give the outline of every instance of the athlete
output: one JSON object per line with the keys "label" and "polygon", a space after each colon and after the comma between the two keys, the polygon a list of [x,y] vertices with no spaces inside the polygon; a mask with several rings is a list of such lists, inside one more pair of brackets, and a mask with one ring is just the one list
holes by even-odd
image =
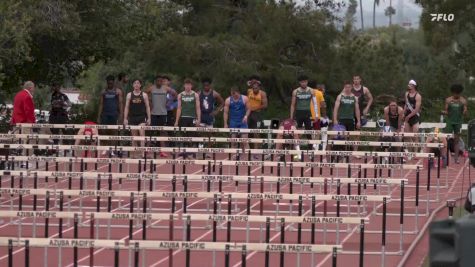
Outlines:
{"label": "athlete", "polygon": [[404,119],[404,110],[402,107],[398,106],[396,100],[392,100],[388,103],[390,104],[384,108],[385,124],[387,126],[393,127],[394,131],[400,132],[401,131]]}
{"label": "athlete", "polygon": [[[119,73],[117,77],[117,81],[115,83],[115,88],[117,88],[121,90],[121,95],[124,96],[126,95],[127,91],[127,86],[129,81],[128,78],[127,74],[126,74],[122,72],[120,73]],[[118,123],[121,124],[123,123],[123,117],[119,117],[119,119]]]}
{"label": "athlete", "polygon": [[117,125],[119,119],[123,114],[123,96],[122,91],[114,86],[114,76],[110,75],[106,79],[107,85],[106,89],[102,91],[101,96],[99,103],[99,107],[98,122],[102,124],[109,125]]}
{"label": "athlete", "polygon": [[[167,94],[171,94],[172,96],[176,96],[176,92],[169,87],[161,84],[161,76],[157,76],[155,80],[155,84],[149,87],[146,94],[150,96],[151,116],[151,126],[167,126],[167,105],[166,107],[167,99]],[[168,154],[164,152],[160,152],[160,157],[168,157]],[[162,136],[167,134],[165,130],[157,133]],[[165,141],[160,142],[161,147],[165,147]]]}
{"label": "athlete", "polygon": [[[369,89],[361,84],[362,79],[360,75],[353,75],[353,83],[351,91],[357,98],[358,96],[358,101],[359,107],[361,111],[361,117],[366,117],[368,114],[371,107],[373,101],[373,97]],[[366,101],[366,106],[365,104]]]}
{"label": "athlete", "polygon": [[296,90],[295,88],[292,93],[292,97],[290,113],[290,118],[295,118],[297,122],[297,128],[302,128],[303,126],[306,130],[310,130],[312,128],[311,117],[311,106],[312,98],[314,95],[314,90],[308,86],[308,77],[304,75],[298,76],[299,86]]}
{"label": "athlete", "polygon": [[[447,140],[448,139],[436,136],[434,137],[428,137],[425,142],[425,143],[429,144],[430,143],[442,143],[443,147],[441,148],[434,148],[426,147],[424,150],[425,153],[434,153],[435,157],[436,160],[440,154],[441,160],[443,162],[439,162],[440,165],[441,163],[441,167],[445,168],[447,164]],[[433,167],[437,167],[437,162],[432,158],[428,159],[426,159],[425,165],[432,168]],[[436,134],[440,133],[438,128],[434,128],[432,132]]]}
{"label": "athlete", "polygon": [[[417,133],[419,130],[420,116],[420,112],[421,108],[422,98],[420,94],[417,90],[417,84],[415,80],[410,80],[408,84],[407,91],[405,94],[404,119],[404,132],[408,132]],[[412,138],[413,142],[417,142],[417,138]]]}
{"label": "athlete", "polygon": [[[358,98],[352,92],[352,86],[350,82],[344,82],[344,88],[341,94],[337,98],[335,102],[333,114],[333,124],[336,125],[340,124],[344,126],[347,131],[354,131],[356,127],[356,129],[360,129],[361,125],[359,104],[358,103]],[[355,117],[356,119],[356,125],[355,122]]]}
{"label": "athlete", "polygon": [[[250,87],[247,91],[247,96],[249,100],[250,110],[251,108],[251,113],[249,114],[248,125],[250,129],[257,129],[262,122],[262,112],[266,109],[268,105],[268,101],[266,92],[261,89],[261,81],[257,75],[254,75],[249,78],[247,85]],[[253,146],[256,150],[258,148],[259,144],[255,143],[254,142]],[[255,134],[251,137],[258,138],[258,134]],[[258,155],[254,155],[254,159],[258,159]]]}
{"label": "athlete", "polygon": [[[201,119],[201,111],[199,98],[199,94],[192,90],[194,85],[190,79],[185,79],[184,84],[184,91],[178,95],[178,103],[175,123],[175,127],[198,127],[200,123]],[[189,153],[185,152],[180,154],[184,158],[188,158],[197,156],[193,153]],[[188,142],[183,144],[186,147],[191,147],[192,145]],[[190,132],[186,132],[185,136],[190,136]]]}
{"label": "athlete", "polygon": [[[53,82],[51,87],[52,91],[51,100],[51,107],[49,117],[49,124],[64,124],[68,123],[69,119],[68,113],[70,108],[71,108],[72,104],[67,95],[60,91],[60,84],[56,82]],[[51,128],[50,130],[52,134],[59,134],[60,129],[62,134],[66,134],[65,129]],[[53,143],[58,144],[60,141],[56,139]]]}
{"label": "athlete", "polygon": [[446,126],[443,132],[447,133],[454,134],[454,160],[457,165],[459,162],[459,152],[460,148],[459,144],[461,129],[464,117],[467,113],[467,101],[461,94],[463,91],[463,86],[459,84],[453,84],[450,89],[452,95],[445,100],[445,109],[443,112],[446,116]]}
{"label": "athlete", "polygon": [[[98,130],[94,128],[82,128],[78,131],[77,135],[82,136],[86,136],[90,138],[86,139],[85,137],[85,145],[91,145],[100,146],[100,140],[97,138],[99,134],[98,135]],[[96,125],[96,123],[91,121],[85,121],[84,124],[87,125]],[[76,146],[80,145],[82,140],[81,139],[77,139],[76,138],[75,143]],[[108,153],[104,151],[100,154],[105,155]],[[86,156],[86,151],[85,150],[82,157]],[[92,156],[91,152],[88,153],[88,155]],[[75,152],[79,154],[79,151]]]}
{"label": "athlete", "polygon": [[177,110],[178,102],[177,97],[178,95],[176,91],[171,85],[171,80],[169,76],[165,75],[164,75],[159,78],[160,80],[160,84],[163,86],[169,87],[170,91],[167,95],[167,104],[166,102],[167,110],[167,126],[174,126],[175,124],[176,110]]}
{"label": "athlete", "polygon": [[[332,114],[333,110],[332,106],[334,102],[335,101],[332,101],[326,89],[326,88],[325,84],[316,84],[316,89],[322,93],[324,98],[325,106],[325,112],[320,112],[323,114],[321,114],[323,118],[325,117],[332,118]],[[324,113],[326,113],[326,117],[325,115]]]}
{"label": "athlete", "polygon": [[[297,129],[295,125],[296,125],[296,122],[292,119],[289,118],[284,120],[280,122],[279,129],[280,130],[290,131],[288,132],[284,132],[284,134],[277,134],[276,139],[290,139],[299,140],[299,135],[295,133],[291,132],[292,131]],[[276,149],[280,151],[283,147],[283,143],[277,143],[276,145]],[[286,155],[282,155],[279,157],[279,161],[284,161]],[[297,143],[295,146],[295,150],[300,150],[300,147]],[[300,159],[300,155],[296,155],[295,154],[294,159]]]}
{"label": "athlete", "polygon": [[212,81],[210,78],[203,78],[202,81],[203,86],[203,90],[199,94],[200,105],[201,111],[201,116],[200,127],[208,127],[212,128],[214,125],[216,115],[223,110],[224,104],[224,100],[222,97],[217,91],[213,90],[211,85]]}
{"label": "athlete", "polygon": [[250,129],[254,129],[258,128],[258,124],[262,122],[262,111],[267,108],[268,104],[267,96],[266,92],[261,89],[261,83],[259,78],[256,74],[250,77],[250,78],[247,84],[250,87],[247,92],[247,96],[249,100],[251,112],[249,116],[248,125]]}
{"label": "athlete", "polygon": [[[223,113],[224,121],[224,128],[231,128],[248,129],[248,118],[251,111],[250,106],[249,100],[247,96],[241,95],[237,87],[231,87],[231,96],[226,99],[224,109],[224,115]],[[243,143],[243,148],[245,149],[249,148],[249,143]],[[241,138],[246,138],[249,136],[246,134],[241,134]],[[236,137],[234,133],[231,137]]]}
{"label": "athlete", "polygon": [[188,127],[199,126],[201,119],[201,111],[199,98],[199,94],[193,91],[193,85],[191,79],[186,79],[184,82],[184,91],[178,95],[178,104],[176,118],[175,123],[175,127]]}
{"label": "athlete", "polygon": [[[147,93],[142,92],[141,88],[142,84],[140,80],[134,80],[133,85],[133,91],[127,94],[124,115],[124,125],[139,125],[141,126],[150,125],[151,119],[149,100]],[[142,129],[138,130],[131,130],[133,136],[145,136],[145,130]],[[140,141],[141,148],[145,146],[145,140]]]}
{"label": "athlete", "polygon": [[[326,107],[326,103],[322,91],[316,89],[312,91],[315,93],[313,94],[311,104],[310,102],[311,117],[314,125],[313,129],[320,129],[320,126],[321,122],[326,122],[327,116]],[[311,84],[310,82],[309,85]]]}

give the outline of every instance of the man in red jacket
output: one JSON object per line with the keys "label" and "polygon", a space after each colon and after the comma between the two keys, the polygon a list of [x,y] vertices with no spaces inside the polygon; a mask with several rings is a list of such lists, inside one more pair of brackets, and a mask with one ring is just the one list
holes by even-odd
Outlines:
{"label": "man in red jacket", "polygon": [[[33,94],[35,90],[35,84],[31,81],[27,81],[24,85],[22,90],[16,94],[13,104],[13,112],[11,122],[12,126],[19,123],[35,123],[36,121],[35,114],[34,110],[35,110],[33,98]],[[21,128],[21,133],[26,134],[31,134],[31,128]],[[27,150],[23,150],[23,155],[27,155]],[[23,162],[20,167],[24,167],[27,165]],[[16,130],[14,128],[14,133]]]}
{"label": "man in red jacket", "polygon": [[[22,90],[15,95],[13,106],[13,113],[11,123],[12,125],[20,123],[35,123],[36,121],[35,114],[34,109],[35,111],[33,96],[35,89],[35,84],[31,81],[27,81],[24,85]],[[23,129],[25,134],[31,129]]]}

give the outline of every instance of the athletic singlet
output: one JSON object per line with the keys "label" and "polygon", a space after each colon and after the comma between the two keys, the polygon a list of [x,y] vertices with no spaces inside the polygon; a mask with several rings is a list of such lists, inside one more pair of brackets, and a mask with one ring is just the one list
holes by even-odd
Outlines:
{"label": "athletic singlet", "polygon": [[215,105],[216,100],[215,99],[213,90],[210,90],[206,95],[204,91],[201,91],[200,94],[200,106],[202,114],[206,114],[204,115],[210,114],[214,111]]}
{"label": "athletic singlet", "polygon": [[235,122],[240,123],[243,119],[246,113],[246,106],[243,99],[243,98],[242,94],[236,102],[233,97],[229,97],[229,103],[230,101],[229,110],[229,120]]}
{"label": "athletic singlet", "polygon": [[391,112],[391,108],[389,106],[388,108],[389,126],[390,126],[397,130],[398,128],[399,130],[399,117],[398,110],[399,112],[399,107],[397,107],[396,112],[395,114]]}
{"label": "athletic singlet", "polygon": [[[416,97],[418,94],[418,92],[417,91],[413,97],[411,97],[409,93],[406,93],[406,104],[407,110],[406,108],[405,116],[407,116],[413,111],[411,110],[415,110],[416,106]],[[418,115],[419,115],[419,113],[415,114]]]}
{"label": "athletic singlet", "polygon": [[152,106],[151,115],[155,115],[162,116],[167,115],[167,110],[166,106],[167,98],[167,94],[166,90],[162,87],[158,88],[154,85],[152,87],[151,94]]}
{"label": "athletic singlet", "polygon": [[296,92],[296,110],[305,111],[310,111],[310,105],[312,97],[312,90],[308,87],[305,89],[303,89],[299,87]]}
{"label": "athletic singlet", "polygon": [[181,117],[182,117],[196,118],[196,99],[195,92],[191,90],[190,94],[182,93],[180,94],[181,100]]}
{"label": "athletic singlet", "polygon": [[362,85],[360,86],[362,87],[358,90],[353,87],[352,86],[352,90],[351,90],[354,96],[358,97],[358,103],[361,110],[364,108],[365,95],[364,92],[364,86]]}
{"label": "athletic singlet", "polygon": [[251,111],[255,111],[259,109],[262,105],[262,93],[260,89],[256,95],[253,90],[254,89],[248,89],[247,95],[249,100],[249,103]]}
{"label": "athletic singlet", "polygon": [[452,124],[462,124],[463,120],[463,112],[464,106],[460,99],[456,100],[452,99],[452,101],[448,104],[448,108],[447,121],[448,122]]}
{"label": "athletic singlet", "polygon": [[338,112],[338,119],[352,119],[352,121],[355,117],[355,113],[356,97],[353,95],[346,96],[342,94],[341,95],[340,100],[340,104]]}
{"label": "athletic singlet", "polygon": [[119,97],[118,93],[115,88],[111,90],[106,89],[103,93],[102,95],[103,99],[103,108],[102,113],[103,115],[116,116],[118,115],[119,111],[118,106],[119,108]]}
{"label": "athletic singlet", "polygon": [[139,95],[135,95],[135,93],[131,91],[131,95],[129,103],[129,117],[141,117],[141,116],[145,117],[146,115],[146,110],[145,101],[143,96],[143,92],[140,92]]}

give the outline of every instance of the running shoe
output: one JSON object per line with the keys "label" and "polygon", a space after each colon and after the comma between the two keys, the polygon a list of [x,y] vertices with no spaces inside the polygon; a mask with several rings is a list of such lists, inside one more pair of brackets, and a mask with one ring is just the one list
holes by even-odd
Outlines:
{"label": "running shoe", "polygon": [[161,158],[166,158],[170,156],[168,154],[164,152],[160,152],[159,155]]}

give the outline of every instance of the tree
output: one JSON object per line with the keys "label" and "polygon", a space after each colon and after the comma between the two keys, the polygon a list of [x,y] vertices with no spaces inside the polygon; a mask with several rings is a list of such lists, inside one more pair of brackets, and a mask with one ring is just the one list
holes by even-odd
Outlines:
{"label": "tree", "polygon": [[[473,63],[475,60],[475,56],[473,52],[475,48],[475,21],[473,15],[475,12],[475,6],[471,0],[449,1],[423,0],[425,1],[418,0],[417,2],[424,8],[421,17],[421,25],[424,30],[426,43],[432,48],[432,52],[436,55],[450,55],[450,59],[454,65],[461,69],[465,74],[465,79],[475,75],[475,67]],[[454,14],[454,21],[432,21],[430,13]]]}
{"label": "tree", "polygon": [[[161,19],[166,19],[157,15],[157,9],[147,9],[157,1],[113,0],[62,1],[58,0],[27,0],[21,1],[5,0],[0,3],[0,10],[1,14],[0,25],[3,29],[0,38],[3,42],[3,49],[0,49],[0,74],[0,79],[6,92],[15,91],[21,81],[32,80],[39,84],[49,84],[53,79],[61,82],[68,78],[74,82],[75,77],[82,71],[93,64],[102,60],[106,61],[120,56],[123,51],[130,45],[134,45],[146,39],[155,38],[157,33],[163,31]],[[173,18],[165,18],[170,20],[172,25]],[[165,2],[162,6],[169,5]]]}
{"label": "tree", "polygon": [[390,5],[385,10],[385,16],[388,16],[389,18],[389,26],[393,25],[392,24],[392,17],[396,12],[396,11],[392,6],[392,0],[390,0]]}
{"label": "tree", "polygon": [[380,0],[374,0],[373,3],[373,28],[377,27],[376,26],[376,6],[379,6],[380,2]]}
{"label": "tree", "polygon": [[344,29],[343,31],[347,33],[352,30],[355,16],[357,11],[357,7],[358,5],[356,0],[350,0],[345,15],[344,19],[345,23]]}
{"label": "tree", "polygon": [[360,11],[361,25],[361,29],[364,30],[364,26],[363,15],[363,9],[362,0],[359,1],[360,5]]}
{"label": "tree", "polygon": [[18,8],[21,4],[17,1],[13,0],[5,0],[0,2],[0,85],[4,93],[8,89],[7,85],[3,82],[10,76],[15,74],[15,71],[10,67],[21,64],[24,62],[31,62],[32,58],[29,56],[30,52],[30,46],[27,44],[31,41],[30,34],[30,28],[31,18],[27,16],[27,14],[23,12]]}

